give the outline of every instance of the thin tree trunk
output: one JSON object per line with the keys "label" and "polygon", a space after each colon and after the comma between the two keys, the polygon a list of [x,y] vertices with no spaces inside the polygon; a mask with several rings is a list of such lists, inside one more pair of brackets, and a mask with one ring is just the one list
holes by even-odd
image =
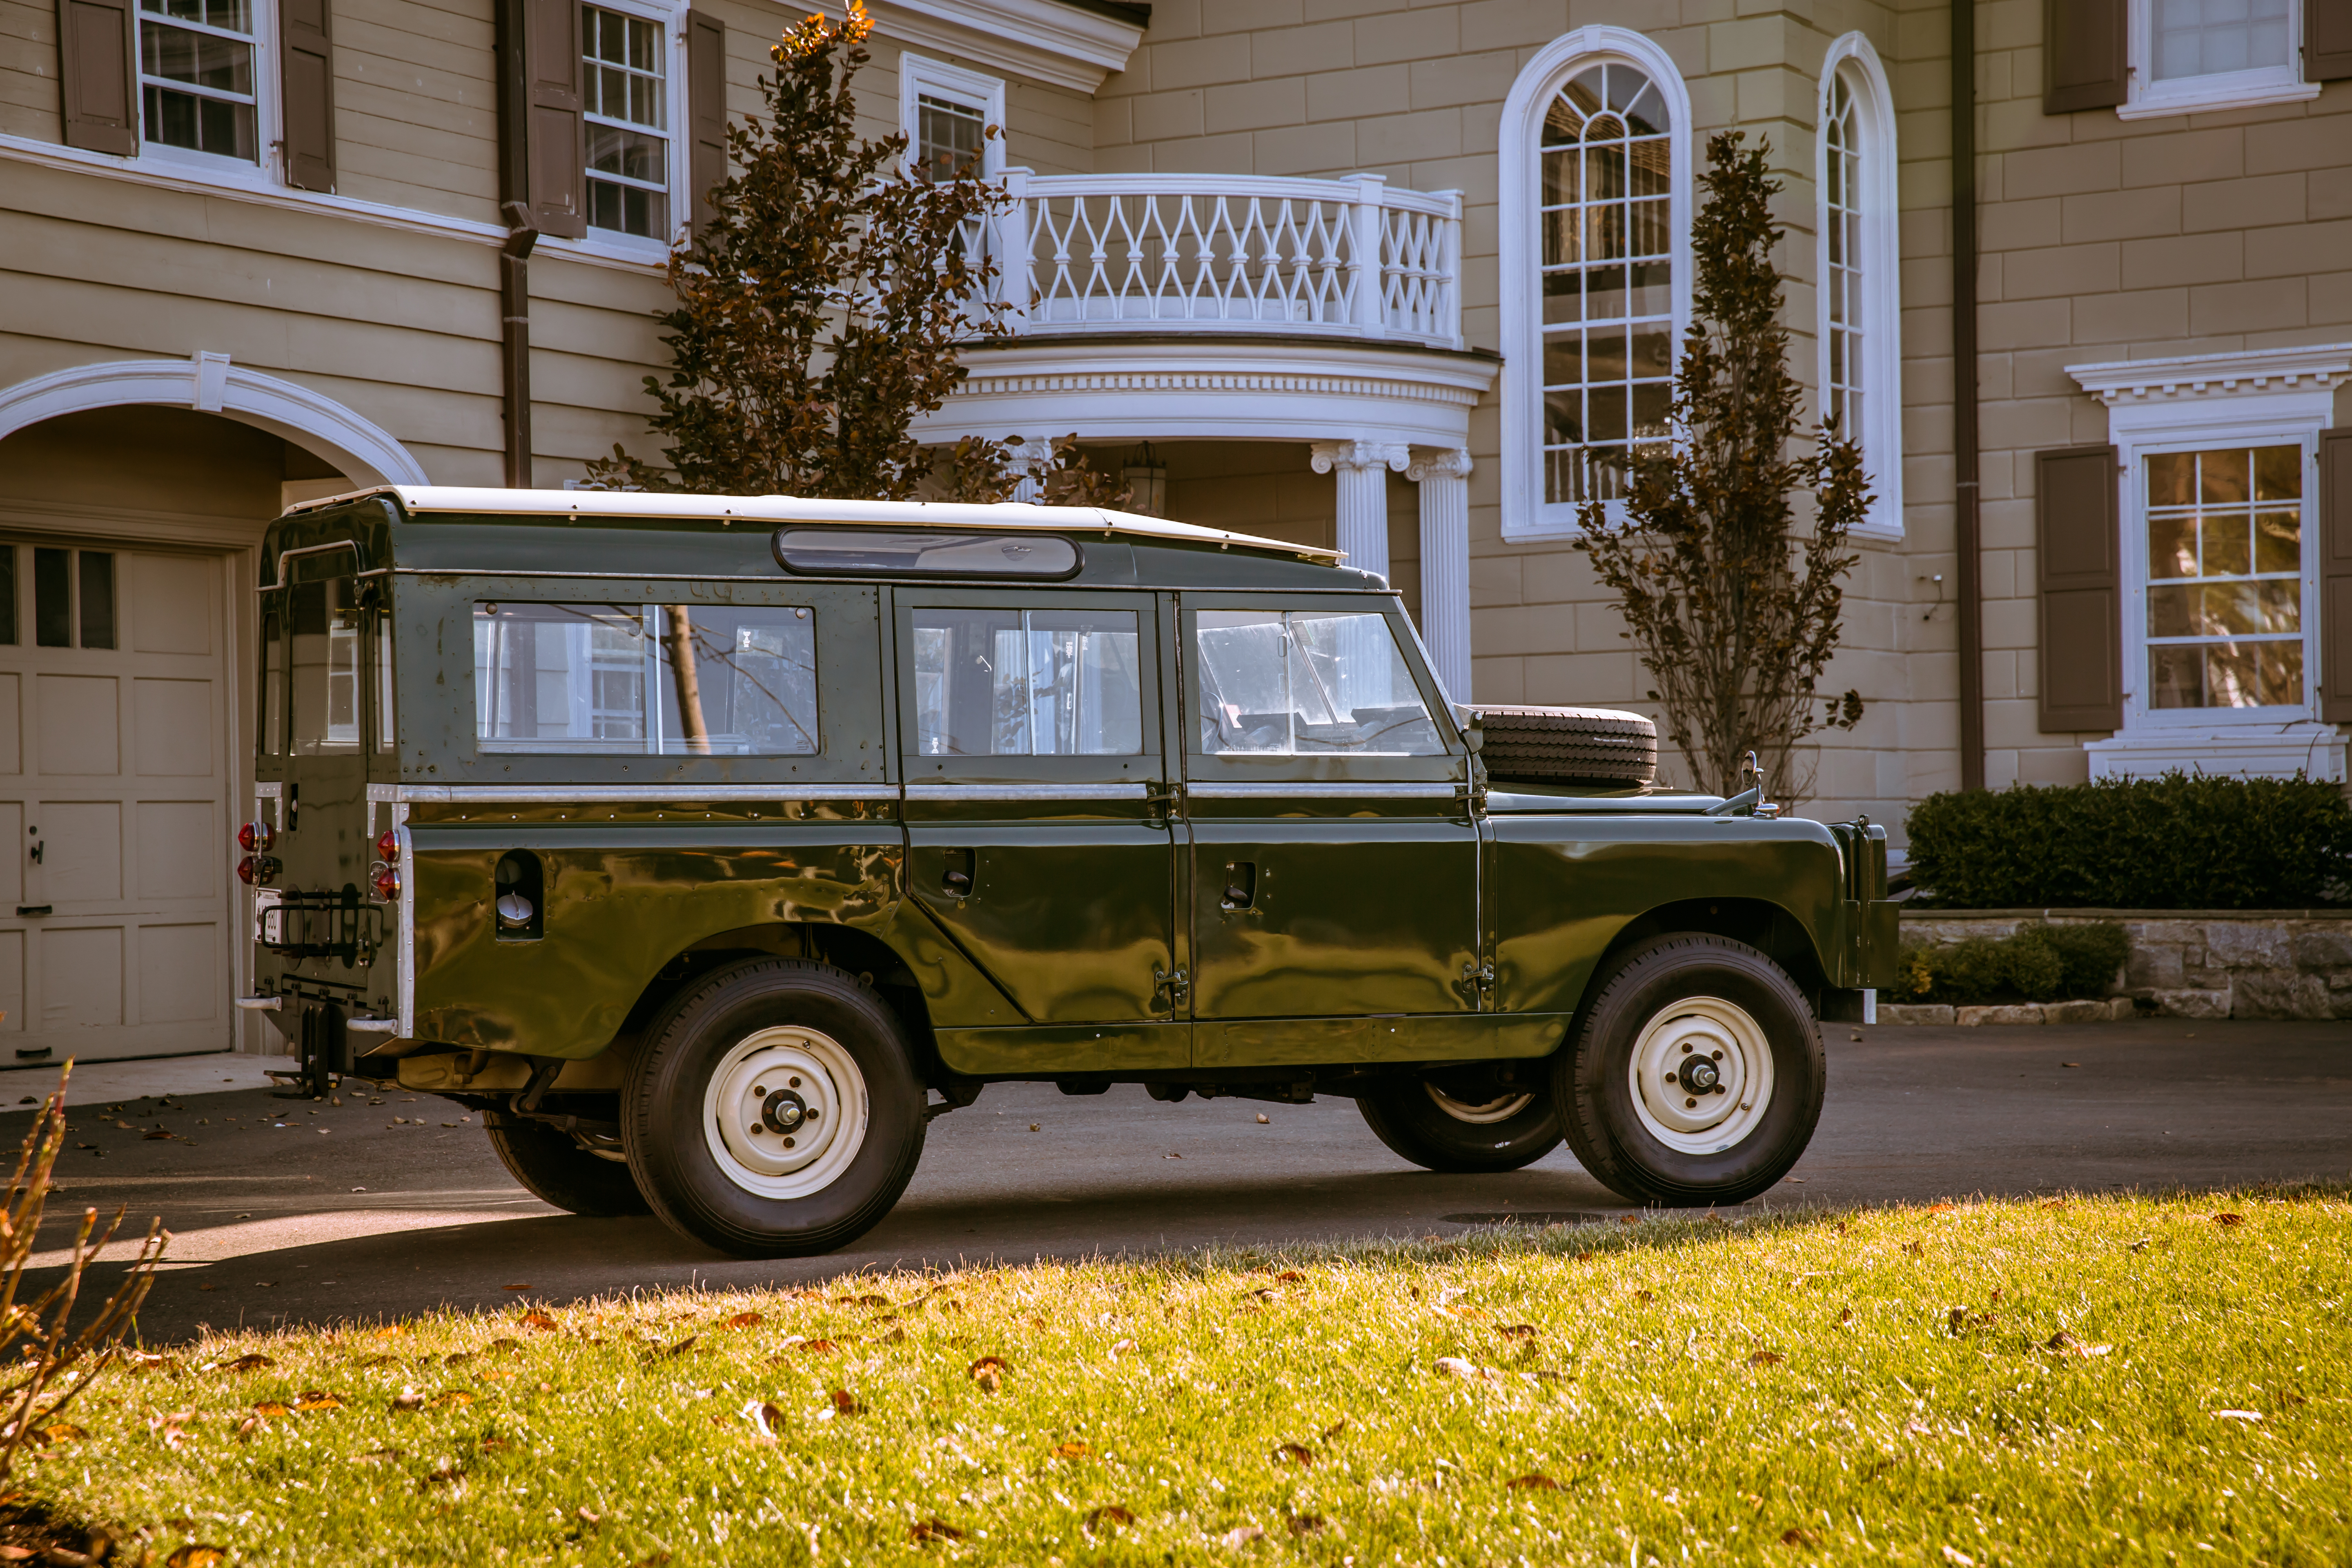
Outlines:
{"label": "thin tree trunk", "polygon": [[710,749],[709,731],[702,707],[690,615],[684,605],[664,606],[666,629],[661,639],[671,667],[682,734],[688,752],[707,755]]}

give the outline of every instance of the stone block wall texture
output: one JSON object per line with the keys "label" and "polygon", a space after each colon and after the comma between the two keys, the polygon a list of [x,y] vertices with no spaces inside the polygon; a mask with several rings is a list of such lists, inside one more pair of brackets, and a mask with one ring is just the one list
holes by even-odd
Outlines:
{"label": "stone block wall texture", "polygon": [[2115,923],[2123,927],[2130,941],[2129,955],[2111,991],[2165,1016],[2218,1018],[2352,1019],[2352,911],[2318,910],[2266,912],[2050,910],[1906,913],[1900,923],[1905,944],[1943,945],[1979,936],[2001,938],[2045,919],[2051,924]]}

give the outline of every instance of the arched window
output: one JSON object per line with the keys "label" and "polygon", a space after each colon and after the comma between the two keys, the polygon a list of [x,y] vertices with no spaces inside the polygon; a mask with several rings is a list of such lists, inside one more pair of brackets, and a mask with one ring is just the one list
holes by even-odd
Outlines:
{"label": "arched window", "polygon": [[1873,537],[1899,538],[1903,530],[1898,269],[1894,124],[1884,71],[1868,40],[1856,32],[1837,39],[1823,64],[1819,110],[1818,390],[1820,416],[1859,443],[1874,490],[1874,508],[1861,532]]}
{"label": "arched window", "polygon": [[1500,149],[1505,425],[1503,534],[1507,538],[1556,537],[1574,531],[1580,506],[1622,496],[1625,457],[1666,441],[1674,352],[1688,309],[1689,104],[1679,76],[1655,44],[1624,29],[1594,26],[1554,41],[1524,68],[1505,107]]}

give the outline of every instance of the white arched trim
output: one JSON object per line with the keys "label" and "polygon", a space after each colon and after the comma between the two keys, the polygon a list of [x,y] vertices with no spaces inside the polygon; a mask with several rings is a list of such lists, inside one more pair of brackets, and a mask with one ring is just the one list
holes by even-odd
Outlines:
{"label": "white arched trim", "polygon": [[140,405],[173,406],[214,413],[278,435],[333,463],[358,484],[429,484],[430,479],[416,459],[388,432],[342,405],[299,384],[234,365],[226,355],[204,352],[192,359],[109,362],[73,367],[0,389],[0,439],[29,426],[67,414],[107,407]]}
{"label": "white arched trim", "polygon": [[1828,388],[1830,373],[1827,133],[1832,84],[1842,76],[1853,96],[1861,150],[1860,195],[1862,299],[1858,318],[1863,335],[1864,412],[1859,434],[1874,498],[1867,521],[1855,531],[1862,536],[1893,541],[1903,538],[1902,405],[1899,286],[1900,240],[1895,121],[1886,75],[1872,43],[1861,32],[1849,32],[1831,44],[1822,68],[1817,106],[1815,174],[1817,199],[1817,393]]}
{"label": "white arched trim", "polygon": [[1518,73],[1504,105],[1499,130],[1498,242],[1503,376],[1502,534],[1507,541],[1572,537],[1579,530],[1571,504],[1546,505],[1541,482],[1542,404],[1539,226],[1540,130],[1551,100],[1577,71],[1603,61],[1627,62],[1648,76],[1665,102],[1671,120],[1672,174],[1669,210],[1675,242],[1672,279],[1674,330],[1677,349],[1690,315],[1691,103],[1681,72],[1664,49],[1642,33],[1609,26],[1589,26],[1565,35],[1541,48]]}

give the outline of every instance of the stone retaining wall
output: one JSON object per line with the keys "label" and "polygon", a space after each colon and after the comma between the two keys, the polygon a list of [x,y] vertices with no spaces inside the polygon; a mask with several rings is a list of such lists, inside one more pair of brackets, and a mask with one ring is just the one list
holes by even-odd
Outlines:
{"label": "stone retaining wall", "polygon": [[[2007,937],[2027,923],[2114,923],[2123,926],[2130,941],[2129,957],[2109,990],[2112,997],[2129,998],[2138,1014],[2202,1018],[2352,1019],[2352,910],[2180,911],[2072,910],[1906,910],[1900,921],[1904,942],[1942,945],[1975,936]],[[2008,1022],[2006,1018],[1958,1019],[1912,1017],[1913,1022]],[[1990,1013],[2006,1010],[1965,1008],[1958,1012]]]}

